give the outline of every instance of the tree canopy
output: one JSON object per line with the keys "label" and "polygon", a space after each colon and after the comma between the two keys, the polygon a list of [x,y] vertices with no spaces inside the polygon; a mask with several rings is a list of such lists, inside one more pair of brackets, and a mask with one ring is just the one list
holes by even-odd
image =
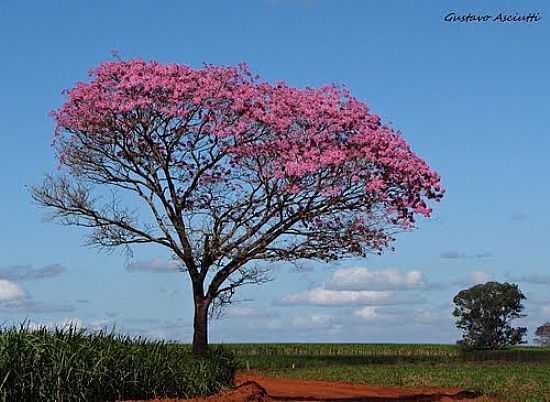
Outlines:
{"label": "tree canopy", "polygon": [[453,300],[456,306],[453,314],[457,319],[456,323],[457,327],[463,330],[463,343],[466,347],[496,349],[523,343],[523,338],[526,333],[526,328],[513,328],[510,323],[514,319],[524,317],[521,313],[524,308],[522,301],[526,298],[516,284],[492,282],[486,282],[461,291],[455,296]]}
{"label": "tree canopy", "polygon": [[[297,261],[305,258],[327,261],[381,251],[391,245],[395,231],[414,228],[416,215],[430,216],[429,200],[439,201],[443,195],[439,175],[414,153],[399,133],[381,122],[380,118],[345,88],[334,85],[300,89],[290,87],[283,82],[271,84],[254,77],[244,64],[230,67],[207,65],[196,69],[180,64],[166,64],[136,60],[105,62],[90,72],[91,80],[66,91],[67,101],[51,114],[56,121],[54,144],[62,172],[47,176],[42,185],[33,187],[33,198],[53,211],[53,216],[65,224],[90,228],[89,244],[107,248],[152,243],[167,247],[191,278],[196,304],[229,303],[236,286],[267,280],[265,269],[253,263],[260,261]],[[141,216],[122,202],[122,192],[136,196],[150,211],[149,217]],[[94,193],[94,187],[112,188],[112,196],[109,200]]]}

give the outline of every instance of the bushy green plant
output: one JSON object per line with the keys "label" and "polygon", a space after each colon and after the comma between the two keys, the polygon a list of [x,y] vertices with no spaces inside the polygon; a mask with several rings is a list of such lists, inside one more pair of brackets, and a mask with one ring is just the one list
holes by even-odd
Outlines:
{"label": "bushy green plant", "polygon": [[236,365],[232,354],[221,348],[214,349],[204,358],[197,358],[187,351],[164,341],[149,341],[140,337],[136,338],[104,333],[87,334],[85,329],[77,330],[72,326],[65,330],[48,331],[46,327],[32,330],[22,324],[19,329],[0,330],[0,401],[42,401],[46,402],[107,401],[130,399],[150,399],[158,397],[169,398],[178,397],[187,398],[211,394],[231,385]]}

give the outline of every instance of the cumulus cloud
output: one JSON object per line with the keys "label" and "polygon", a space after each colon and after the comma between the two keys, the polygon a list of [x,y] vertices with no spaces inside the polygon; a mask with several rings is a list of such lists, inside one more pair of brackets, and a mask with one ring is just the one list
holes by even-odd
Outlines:
{"label": "cumulus cloud", "polygon": [[65,312],[70,312],[74,310],[74,307],[70,305],[58,305],[36,302],[30,299],[26,292],[18,285],[10,280],[0,279],[0,312],[5,313],[42,313]]}
{"label": "cumulus cloud", "polygon": [[8,301],[16,300],[24,298],[26,296],[24,290],[16,284],[8,280],[4,279],[0,279],[0,303]]}
{"label": "cumulus cloud", "polygon": [[404,273],[391,269],[379,271],[371,271],[366,268],[344,268],[336,271],[326,285],[326,289],[337,290],[353,290],[360,291],[364,290],[377,291],[416,289],[425,287],[426,283],[422,272],[416,271],[412,271]]}
{"label": "cumulus cloud", "polygon": [[354,315],[360,317],[361,319],[369,321],[379,319],[380,315],[377,311],[377,307],[373,306],[365,306],[353,312]]}
{"label": "cumulus cloud", "polygon": [[14,281],[35,280],[55,277],[65,273],[65,268],[59,264],[52,264],[39,268],[34,268],[30,265],[14,265],[0,268],[0,279],[6,279]]}
{"label": "cumulus cloud", "polygon": [[179,272],[182,268],[180,264],[176,261],[158,257],[148,260],[137,261],[129,263],[126,267],[126,270],[130,272],[145,272],[166,273]]}
{"label": "cumulus cloud", "polygon": [[483,259],[492,257],[492,253],[485,251],[473,254],[467,254],[463,252],[455,251],[445,251],[440,254],[440,258],[445,259]]}
{"label": "cumulus cloud", "polygon": [[316,288],[299,293],[292,294],[285,296],[282,300],[282,304],[305,304],[328,305],[368,304],[377,304],[392,300],[391,299],[392,293],[385,291],[341,291],[319,288]]}
{"label": "cumulus cloud", "polygon": [[285,305],[309,305],[332,306],[355,305],[389,305],[407,303],[418,303],[422,299],[409,297],[408,298],[400,297],[393,292],[389,291],[357,291],[335,290],[320,288],[316,288],[299,293],[291,294],[284,297],[279,303]]}

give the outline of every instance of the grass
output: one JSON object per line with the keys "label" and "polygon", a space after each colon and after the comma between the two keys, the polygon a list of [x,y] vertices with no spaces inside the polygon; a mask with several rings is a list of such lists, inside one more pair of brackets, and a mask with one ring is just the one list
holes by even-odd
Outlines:
{"label": "grass", "polygon": [[518,347],[505,350],[464,353],[456,345],[350,344],[223,344],[224,351],[212,353],[209,359],[195,359],[190,354],[190,345],[149,341],[105,334],[85,335],[85,330],[47,333],[46,328],[30,331],[22,328],[0,331],[0,401],[33,400],[62,402],[83,401],[106,401],[118,399],[144,399],[161,396],[187,397],[211,394],[230,384],[235,364],[242,368],[250,368],[266,375],[332,381],[347,381],[377,385],[406,387],[429,386],[456,387],[509,401],[532,402],[550,402],[550,348]]}
{"label": "grass", "polygon": [[454,345],[402,345],[380,344],[229,344],[224,347],[237,355],[240,367],[254,369],[260,373],[272,376],[331,381],[345,381],[377,385],[406,387],[429,386],[454,387],[509,401],[534,402],[550,402],[550,348],[518,347],[497,351],[484,351],[464,353]]}
{"label": "grass", "polygon": [[260,369],[260,373],[272,376],[317,380],[334,381],[347,381],[355,383],[364,383],[388,386],[408,387],[427,386],[455,387],[510,401],[540,402],[545,401],[550,401],[550,364],[530,363],[510,363],[506,364],[483,362],[466,362],[462,363],[438,363],[434,364],[420,363],[396,364],[350,365],[340,364],[330,366],[269,369]]}

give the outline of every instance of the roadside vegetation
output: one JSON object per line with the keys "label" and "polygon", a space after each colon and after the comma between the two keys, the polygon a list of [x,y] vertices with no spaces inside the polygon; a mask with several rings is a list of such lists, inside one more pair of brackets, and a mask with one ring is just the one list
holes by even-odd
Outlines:
{"label": "roadside vegetation", "polygon": [[150,341],[140,338],[133,338],[100,332],[87,334],[85,329],[76,330],[72,327],[62,330],[48,331],[46,327],[32,330],[23,325],[0,331],[0,402],[27,401],[57,402],[134,400],[177,397],[188,398],[213,394],[232,384],[235,366],[232,356],[219,348],[211,349],[207,358],[199,358],[175,344],[162,341]]}
{"label": "roadside vegetation", "polygon": [[213,344],[207,359],[193,356],[191,345],[126,337],[102,332],[90,333],[72,328],[50,332],[45,327],[32,330],[22,325],[17,329],[0,330],[0,401],[32,400],[65,402],[80,401],[108,401],[165,397],[187,398],[212,394],[231,386],[235,368],[249,369],[265,375],[331,381],[345,381],[375,385],[405,387],[432,386],[453,387],[509,401],[534,402],[550,401],[550,347],[516,346],[498,350],[469,350],[457,345],[409,344]]}
{"label": "roadside vegetation", "polygon": [[534,402],[543,402],[550,401],[550,348],[525,346],[518,346],[497,350],[467,350],[457,345],[383,344],[228,344],[223,347],[234,353],[242,369],[252,369],[264,375],[312,380],[341,381],[387,386],[406,387],[428,386],[459,387],[464,390],[509,401]]}

